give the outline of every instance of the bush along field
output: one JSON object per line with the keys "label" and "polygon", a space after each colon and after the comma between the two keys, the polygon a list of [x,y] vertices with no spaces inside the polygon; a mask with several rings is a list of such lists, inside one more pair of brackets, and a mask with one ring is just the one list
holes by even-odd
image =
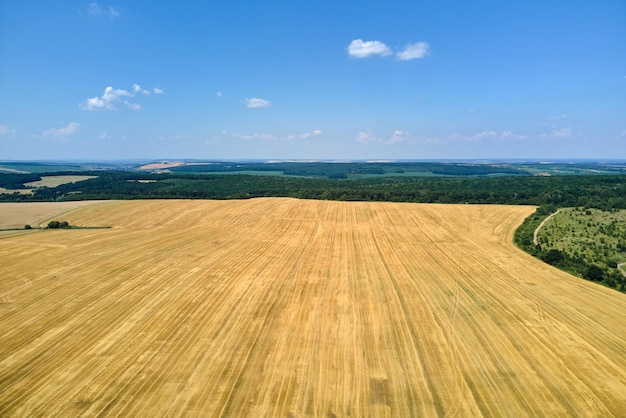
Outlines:
{"label": "bush along field", "polygon": [[519,227],[515,235],[515,241],[518,246],[531,254],[556,267],[588,280],[594,281],[626,293],[626,210],[603,210],[592,208],[579,207],[558,209],[554,206],[542,206]]}

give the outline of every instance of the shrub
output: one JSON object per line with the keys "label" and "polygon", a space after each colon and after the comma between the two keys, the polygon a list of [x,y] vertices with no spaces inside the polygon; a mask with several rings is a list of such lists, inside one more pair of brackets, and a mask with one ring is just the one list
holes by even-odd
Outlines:
{"label": "shrub", "polygon": [[541,256],[541,259],[545,262],[549,264],[554,265],[564,261],[565,257],[563,253],[560,251],[556,249],[551,249],[546,253]]}
{"label": "shrub", "polygon": [[61,229],[66,229],[70,227],[69,223],[66,221],[58,222],[60,221],[52,221],[48,223],[48,228],[51,229],[58,229],[63,228]]}
{"label": "shrub", "polygon": [[584,274],[584,278],[594,281],[602,281],[604,274],[604,273],[603,269],[596,265],[590,265],[587,269],[587,270]]}

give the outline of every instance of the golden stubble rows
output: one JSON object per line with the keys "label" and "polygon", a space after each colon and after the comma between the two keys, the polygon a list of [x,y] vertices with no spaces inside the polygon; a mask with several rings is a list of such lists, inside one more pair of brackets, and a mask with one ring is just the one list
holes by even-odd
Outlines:
{"label": "golden stubble rows", "polygon": [[113,225],[113,229],[50,231],[0,237],[0,416],[460,416],[626,416],[626,295],[575,278],[550,267],[521,252],[510,243],[513,229],[535,209],[528,207],[308,201],[272,198],[241,201],[145,201],[100,203],[63,215],[72,225]]}

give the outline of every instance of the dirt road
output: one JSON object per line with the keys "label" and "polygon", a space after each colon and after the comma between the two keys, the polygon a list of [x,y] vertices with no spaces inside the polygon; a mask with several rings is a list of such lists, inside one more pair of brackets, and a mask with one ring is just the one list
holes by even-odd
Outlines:
{"label": "dirt road", "polygon": [[538,235],[542,227],[553,217],[563,210],[562,208],[561,208],[544,219],[538,226],[535,230],[534,232],[533,241],[534,245],[538,245]]}

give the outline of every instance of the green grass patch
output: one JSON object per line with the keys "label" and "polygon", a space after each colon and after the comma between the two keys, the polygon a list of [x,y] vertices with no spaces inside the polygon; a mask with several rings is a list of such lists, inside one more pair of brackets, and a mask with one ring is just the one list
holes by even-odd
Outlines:
{"label": "green grass patch", "polygon": [[[552,255],[556,254],[554,250],[563,254],[562,264],[588,266],[578,273],[596,278],[610,286],[624,288],[624,276],[618,268],[619,264],[626,262],[626,210],[616,210],[606,211],[598,209],[579,207],[575,208],[565,208],[548,221],[541,229],[538,235],[538,243],[544,253],[552,251]],[[602,270],[602,275],[597,268]]]}

